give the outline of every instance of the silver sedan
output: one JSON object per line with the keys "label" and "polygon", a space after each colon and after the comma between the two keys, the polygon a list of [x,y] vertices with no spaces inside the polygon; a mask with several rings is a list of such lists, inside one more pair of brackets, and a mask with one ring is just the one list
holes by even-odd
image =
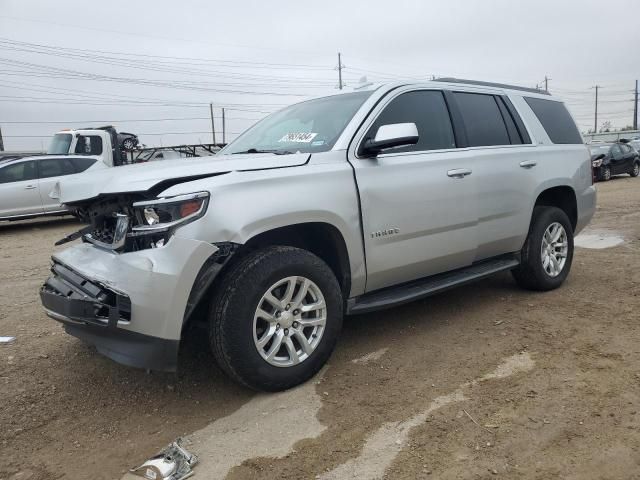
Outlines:
{"label": "silver sedan", "polygon": [[52,199],[49,195],[55,185],[62,177],[80,174],[85,171],[108,168],[99,157],[91,156],[46,156],[29,157],[0,161],[0,220],[10,220],[34,217],[44,215],[64,214],[68,211],[56,199]]}

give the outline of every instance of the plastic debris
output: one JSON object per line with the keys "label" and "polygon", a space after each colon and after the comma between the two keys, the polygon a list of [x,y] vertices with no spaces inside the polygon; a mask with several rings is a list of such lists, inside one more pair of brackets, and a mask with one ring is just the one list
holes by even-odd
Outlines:
{"label": "plastic debris", "polygon": [[198,463],[198,457],[184,449],[181,444],[181,438],[177,440],[138,467],[130,470],[131,473],[149,480],[183,480],[190,477],[195,473],[191,470]]}
{"label": "plastic debris", "polygon": [[15,337],[11,336],[0,336],[0,344],[10,344],[14,342],[15,341]]}

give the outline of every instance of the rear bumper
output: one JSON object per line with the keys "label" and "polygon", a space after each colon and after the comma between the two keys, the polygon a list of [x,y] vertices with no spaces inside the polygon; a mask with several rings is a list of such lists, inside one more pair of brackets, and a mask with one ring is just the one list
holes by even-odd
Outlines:
{"label": "rear bumper", "polygon": [[578,215],[576,228],[574,233],[576,235],[588,225],[596,211],[597,191],[595,185],[591,185],[582,191],[577,199],[577,207]]}
{"label": "rear bumper", "polygon": [[48,316],[62,323],[68,333],[96,347],[100,353],[120,363],[131,366],[156,370],[175,371],[179,344],[186,312],[190,302],[190,294],[201,268],[218,250],[216,246],[203,242],[173,237],[164,247],[121,254],[84,244],[73,246],[53,256],[52,276],[45,282],[40,292],[42,304]]}

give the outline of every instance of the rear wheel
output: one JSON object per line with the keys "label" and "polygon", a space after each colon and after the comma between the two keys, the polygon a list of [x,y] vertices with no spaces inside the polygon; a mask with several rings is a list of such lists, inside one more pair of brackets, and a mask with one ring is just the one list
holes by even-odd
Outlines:
{"label": "rear wheel", "polygon": [[565,212],[557,207],[549,207],[542,206],[535,207],[528,236],[522,251],[520,266],[512,271],[514,278],[520,286],[529,289],[543,291],[558,288],[564,281],[568,275],[572,262],[574,246],[572,226]]}
{"label": "rear wheel", "polygon": [[253,252],[230,269],[218,287],[210,315],[210,339],[213,352],[219,365],[235,380],[251,388],[269,391],[288,389],[309,379],[325,364],[335,345],[342,323],[342,299],[339,285],[331,269],[319,258],[307,251],[291,247],[272,246]]}
{"label": "rear wheel", "polygon": [[636,161],[633,166],[632,170],[630,172],[630,176],[633,177],[638,177],[639,174],[640,176],[640,162]]}

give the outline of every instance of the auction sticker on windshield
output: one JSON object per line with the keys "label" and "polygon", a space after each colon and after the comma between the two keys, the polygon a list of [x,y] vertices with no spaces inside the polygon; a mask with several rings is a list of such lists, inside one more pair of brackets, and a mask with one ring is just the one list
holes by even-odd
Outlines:
{"label": "auction sticker on windshield", "polygon": [[308,132],[308,133],[303,132],[301,133],[288,133],[283,136],[278,142],[299,143],[310,143],[317,135],[317,133],[312,133]]}

